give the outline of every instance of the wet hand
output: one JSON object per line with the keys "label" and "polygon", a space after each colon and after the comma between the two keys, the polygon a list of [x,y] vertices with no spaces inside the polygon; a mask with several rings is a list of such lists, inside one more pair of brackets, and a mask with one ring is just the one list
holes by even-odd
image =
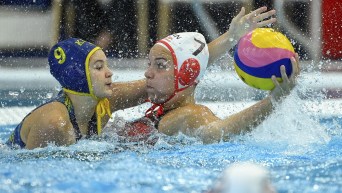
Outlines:
{"label": "wet hand", "polygon": [[283,64],[280,68],[281,75],[282,77],[282,81],[279,82],[274,75],[271,78],[275,86],[275,87],[271,92],[270,94],[272,98],[276,101],[278,101],[283,97],[288,95],[295,85],[296,83],[296,79],[300,73],[299,60],[298,54],[296,52],[295,57],[291,57],[291,62],[293,71],[290,77],[287,76],[285,67]]}
{"label": "wet hand", "polygon": [[233,18],[228,31],[230,36],[230,41],[232,41],[235,45],[237,42],[242,36],[256,28],[262,27],[273,23],[277,20],[274,18],[269,18],[270,17],[274,15],[275,15],[276,11],[274,10],[267,11],[267,7],[262,7],[257,9],[246,15],[245,14],[245,8],[243,7],[242,6],[241,10],[237,16]]}

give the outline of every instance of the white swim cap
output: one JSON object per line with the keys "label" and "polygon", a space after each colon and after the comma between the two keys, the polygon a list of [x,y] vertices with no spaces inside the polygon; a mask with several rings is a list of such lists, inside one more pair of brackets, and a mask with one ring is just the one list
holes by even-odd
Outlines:
{"label": "white swim cap", "polygon": [[203,35],[199,33],[193,32],[183,32],[170,35],[155,43],[164,47],[170,51],[173,59],[174,67],[174,74],[175,90],[173,94],[165,101],[157,104],[153,102],[153,106],[146,111],[145,114],[148,118],[154,111],[157,114],[153,115],[158,117],[164,114],[163,105],[170,100],[179,92],[199,82],[199,81],[203,76],[207,67],[209,58],[209,53],[207,44]]}
{"label": "white swim cap", "polygon": [[265,168],[259,165],[247,162],[242,163],[236,163],[227,168],[224,172],[220,180],[212,192],[219,193],[274,193],[275,191],[270,181],[269,171]]}
{"label": "white swim cap", "polygon": [[203,35],[199,33],[193,32],[183,32],[170,35],[157,42],[157,44],[162,45],[170,51],[172,55],[175,67],[175,88],[176,92],[184,89],[198,82],[203,76],[205,72],[208,63],[209,57],[209,53],[207,44],[205,39]]}

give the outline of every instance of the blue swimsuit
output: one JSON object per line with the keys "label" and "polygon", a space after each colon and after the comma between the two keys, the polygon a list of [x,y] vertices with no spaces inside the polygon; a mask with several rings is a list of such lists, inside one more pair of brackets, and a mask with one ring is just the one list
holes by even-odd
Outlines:
{"label": "blue swimsuit", "polygon": [[[22,125],[26,117],[32,113],[35,110],[41,107],[42,106],[52,102],[59,102],[63,104],[64,104],[67,109],[69,114],[70,120],[74,128],[76,136],[76,140],[78,140],[82,138],[82,136],[80,132],[80,130],[76,121],[76,119],[73,106],[69,98],[63,91],[60,91],[56,97],[48,102],[40,106],[35,109],[25,117],[22,121],[15,129],[6,143],[8,145],[14,147],[14,146],[18,146],[22,148],[23,148],[27,145],[21,140],[20,133]],[[88,124],[88,130],[87,137],[88,137],[94,134],[97,134],[97,126],[96,115],[95,112]]]}

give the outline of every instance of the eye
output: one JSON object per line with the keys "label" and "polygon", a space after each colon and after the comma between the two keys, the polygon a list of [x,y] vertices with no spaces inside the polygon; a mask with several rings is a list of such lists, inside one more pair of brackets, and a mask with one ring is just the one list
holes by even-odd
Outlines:
{"label": "eye", "polygon": [[159,61],[155,64],[157,64],[158,69],[165,69],[166,67],[166,62],[163,62]]}
{"label": "eye", "polygon": [[106,65],[107,67],[107,65],[106,61],[98,61],[93,64],[93,68],[97,70],[102,70]]}
{"label": "eye", "polygon": [[103,65],[96,65],[95,68],[97,70],[101,70],[103,67]]}
{"label": "eye", "polygon": [[168,61],[163,59],[158,59],[160,60],[156,60],[156,65],[158,69],[166,69],[170,66],[168,66]]}

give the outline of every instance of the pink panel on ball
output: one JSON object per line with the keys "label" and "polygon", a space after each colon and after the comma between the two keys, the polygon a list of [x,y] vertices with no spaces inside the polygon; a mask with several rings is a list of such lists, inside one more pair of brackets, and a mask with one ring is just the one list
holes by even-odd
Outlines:
{"label": "pink panel on ball", "polygon": [[294,56],[294,53],[288,50],[280,48],[260,48],[255,46],[250,40],[252,33],[250,33],[240,40],[239,44],[238,45],[238,50],[237,48],[239,58],[244,65],[257,68],[258,67],[262,67],[277,61],[281,59],[288,58]]}

